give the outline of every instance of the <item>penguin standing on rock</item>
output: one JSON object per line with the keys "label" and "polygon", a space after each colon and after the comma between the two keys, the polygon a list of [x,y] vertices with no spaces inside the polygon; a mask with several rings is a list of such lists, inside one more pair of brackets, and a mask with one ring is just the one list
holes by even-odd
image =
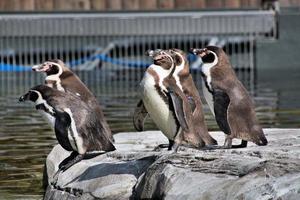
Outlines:
{"label": "penguin standing on rock", "polygon": [[[203,63],[201,67],[201,73],[206,86],[202,89],[208,92],[204,91],[205,97],[214,115],[219,127],[226,135],[224,146],[224,148],[230,148],[247,147],[247,141],[251,141],[258,145],[267,145],[268,142],[260,125],[259,125],[251,98],[246,89],[238,79],[233,69],[225,52],[221,48],[214,46],[209,46],[203,49],[191,49],[191,52],[201,58]],[[242,143],[239,145],[232,145],[232,139],[234,138],[242,139]],[[210,102],[211,98],[213,102]]]}
{"label": "penguin standing on rock", "polygon": [[187,98],[180,88],[173,76],[175,69],[175,63],[173,59],[166,51],[160,50],[151,50],[147,52],[148,56],[152,57],[155,63],[148,67],[140,84],[141,90],[142,100],[140,100],[135,110],[133,119],[135,128],[139,131],[143,131],[143,124],[148,113],[156,125],[169,140],[168,150],[176,151],[179,145],[186,144],[199,148],[205,145],[203,141],[198,134],[195,133],[193,122],[192,111]]}
{"label": "penguin standing on rock", "polygon": [[202,102],[200,97],[199,92],[196,87],[191,74],[190,75],[190,70],[188,61],[186,55],[182,50],[176,49],[169,49],[167,52],[171,55],[175,63],[175,69],[173,75],[173,76],[183,92],[187,97],[191,105],[193,105],[192,112],[193,110],[193,123],[196,131],[204,141],[207,146],[209,147],[212,145],[217,145],[217,141],[209,135],[207,127],[205,122],[204,115],[202,107]]}
{"label": "penguin standing on rock", "polygon": [[72,94],[68,94],[49,87],[45,85],[39,85],[32,88],[25,94],[19,98],[19,102],[27,101],[31,101],[35,103],[37,111],[38,109],[50,115],[55,119],[54,126],[56,137],[60,145],[67,151],[73,151],[73,153],[61,163],[60,163],[58,172],[64,171],[81,160],[89,156],[103,153],[115,150],[115,148],[110,138],[105,133],[105,129],[98,119],[100,114],[98,112],[94,112],[90,107],[77,96]]}
{"label": "penguin standing on rock", "polygon": [[[79,97],[79,98],[93,109],[93,112],[97,112],[99,116],[100,123],[103,124],[104,129],[102,134],[105,134],[113,140],[112,134],[110,129],[107,123],[101,108],[96,98],[80,79],[67,67],[65,65],[61,60],[56,59],[54,60],[50,60],[38,65],[32,66],[32,70],[36,72],[43,72],[46,74],[45,83],[48,87],[54,88],[60,91],[73,94]],[[50,116],[50,122],[52,121]]]}

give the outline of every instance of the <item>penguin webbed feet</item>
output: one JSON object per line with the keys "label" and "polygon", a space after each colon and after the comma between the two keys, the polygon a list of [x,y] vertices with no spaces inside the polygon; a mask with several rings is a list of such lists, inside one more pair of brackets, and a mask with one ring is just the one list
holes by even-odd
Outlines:
{"label": "penguin webbed feet", "polygon": [[154,151],[159,151],[160,149],[167,148],[168,151],[172,150],[173,144],[174,146],[174,141],[173,140],[169,140],[169,144],[160,144],[154,148]]}
{"label": "penguin webbed feet", "polygon": [[53,179],[51,183],[52,186],[56,186],[57,181],[60,174],[68,169],[75,164],[79,162],[84,158],[84,154],[80,154],[77,152],[73,151],[70,155],[61,162],[58,167],[59,168],[57,172],[54,174]]}
{"label": "penguin webbed feet", "polygon": [[247,147],[248,141],[244,140],[243,141],[242,139],[241,144],[237,145],[231,145],[231,148],[243,148]]}
{"label": "penguin webbed feet", "polygon": [[247,147],[247,145],[248,141],[244,140],[241,141],[241,144],[237,145],[232,145],[232,138],[226,137],[225,140],[223,147],[223,149],[239,148],[243,148]]}
{"label": "penguin webbed feet", "polygon": [[200,150],[210,150],[223,149],[223,146],[221,146],[209,144],[210,145],[205,145],[205,146],[200,148]]}

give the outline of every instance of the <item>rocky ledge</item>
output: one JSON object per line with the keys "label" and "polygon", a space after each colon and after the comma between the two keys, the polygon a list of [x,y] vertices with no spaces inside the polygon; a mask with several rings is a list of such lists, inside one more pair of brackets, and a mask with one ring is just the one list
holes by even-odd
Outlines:
{"label": "rocky ledge", "polygon": [[[133,133],[120,133],[115,135],[117,151],[112,152],[79,162],[63,173],[59,175],[56,187],[49,185],[60,162],[70,154],[59,145],[55,146],[47,158],[44,183],[46,190],[44,199],[135,199],[187,199],[232,200],[236,199],[266,200],[274,199],[283,200],[300,200],[300,129],[266,129],[265,132],[269,142],[268,146],[257,146],[250,143],[246,149],[236,149],[200,150],[185,148],[180,148],[177,154],[171,154],[164,149],[153,151],[158,144],[167,143],[166,138],[158,131],[153,131]],[[224,136],[219,132],[212,132],[212,136],[218,140],[219,144],[223,144]]]}

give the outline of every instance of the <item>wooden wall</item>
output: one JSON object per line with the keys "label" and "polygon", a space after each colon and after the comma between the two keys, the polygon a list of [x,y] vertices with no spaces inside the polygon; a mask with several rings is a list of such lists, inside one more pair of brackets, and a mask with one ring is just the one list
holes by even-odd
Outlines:
{"label": "wooden wall", "polygon": [[[164,9],[168,10],[179,9],[192,9],[215,8],[256,8],[260,6],[261,0],[0,0],[0,11],[95,11],[118,10],[151,10]],[[282,6],[300,6],[300,0],[279,0]]]}

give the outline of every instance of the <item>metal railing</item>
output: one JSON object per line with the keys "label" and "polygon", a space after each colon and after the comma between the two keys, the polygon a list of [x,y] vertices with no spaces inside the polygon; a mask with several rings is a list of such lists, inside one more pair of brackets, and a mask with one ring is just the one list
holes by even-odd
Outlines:
{"label": "metal railing", "polygon": [[[37,84],[41,84],[42,79],[41,75],[28,71],[29,67],[49,59],[59,58],[64,61],[98,94],[104,92],[110,95],[118,95],[120,91],[127,91],[126,95],[134,95],[136,87],[147,65],[150,61],[143,53],[148,49],[164,48],[179,48],[187,51],[191,47],[203,47],[208,44],[221,45],[230,56],[234,67],[239,70],[239,76],[247,76],[250,87],[254,80],[255,64],[255,44],[257,40],[271,40],[277,38],[277,20],[275,11],[253,10],[249,11],[174,12],[140,13],[103,13],[95,14],[91,13],[73,14],[0,14],[0,94],[17,94]],[[195,78],[199,78],[199,72],[192,70]]]}

